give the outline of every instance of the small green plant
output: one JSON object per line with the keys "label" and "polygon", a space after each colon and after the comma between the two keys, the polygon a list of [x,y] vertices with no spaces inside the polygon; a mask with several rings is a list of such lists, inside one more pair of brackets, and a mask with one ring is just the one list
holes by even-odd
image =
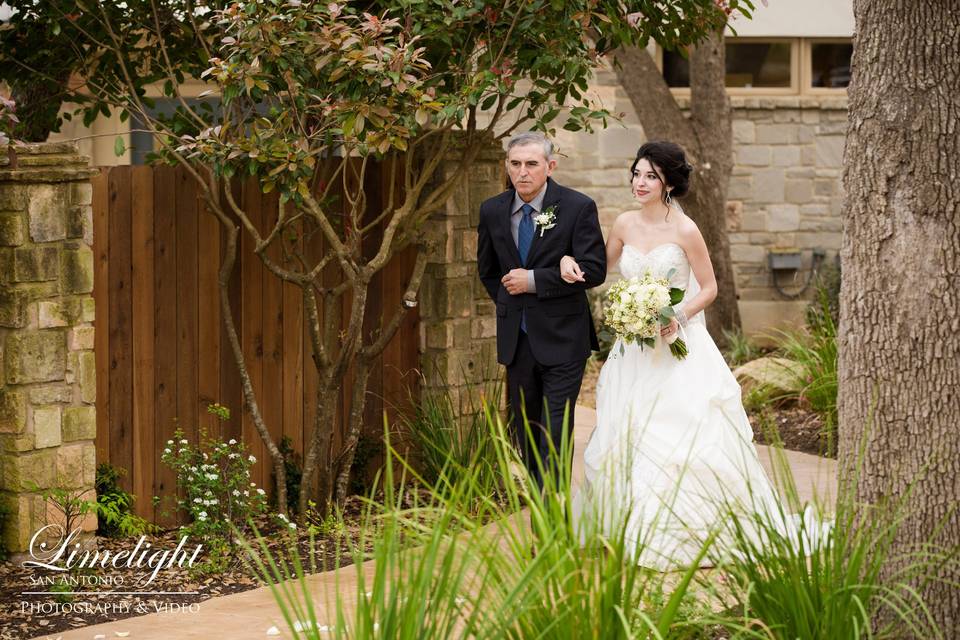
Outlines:
{"label": "small green plant", "polygon": [[825,263],[821,268],[817,276],[816,287],[817,294],[814,300],[807,308],[805,313],[807,326],[814,332],[819,332],[828,320],[834,328],[839,326],[839,300],[841,281],[841,269],[839,261]]}
{"label": "small green plant", "polygon": [[828,292],[821,288],[818,292],[818,303],[820,310],[815,323],[799,331],[781,332],[777,338],[777,352],[798,366],[785,369],[795,380],[794,388],[798,391],[781,394],[782,398],[795,400],[809,407],[821,416],[828,455],[836,455],[836,444],[838,373],[837,328],[829,308]]}
{"label": "small green plant", "polygon": [[736,367],[759,357],[763,354],[763,350],[759,347],[738,328],[733,331],[727,330],[723,330],[724,341],[726,345],[723,354],[729,366]]}
{"label": "small green plant", "polygon": [[[266,492],[250,481],[250,469],[257,459],[249,454],[244,444],[232,439],[225,443],[201,434],[197,445],[192,445],[178,428],[173,439],[168,440],[160,459],[176,472],[179,495],[177,509],[187,514],[191,522],[183,527],[185,533],[203,541],[209,553],[208,560],[203,566],[205,570],[214,571],[224,568],[233,547],[234,530],[244,531],[250,519],[265,512],[267,505]],[[224,420],[222,413],[214,409],[207,410]]]}
{"label": "small green plant", "polygon": [[306,520],[308,528],[308,533],[325,537],[334,536],[343,536],[346,532],[346,527],[342,515],[338,512],[332,512],[324,516],[319,513],[314,502],[310,500],[305,520]]}
{"label": "small green plant", "polygon": [[[471,408],[466,416],[460,414],[460,404],[448,389],[423,394],[412,415],[405,420],[406,431],[410,434],[417,456],[419,470],[425,483],[432,486],[444,483],[457,484],[462,476],[476,474],[476,481],[482,485],[482,495],[495,495],[501,492],[503,478],[499,473],[494,432],[490,430],[482,407]],[[498,385],[484,401],[498,405],[499,391]]]}
{"label": "small green plant", "polygon": [[93,498],[93,492],[90,488],[74,487],[53,487],[41,490],[35,487],[45,501],[51,504],[59,515],[58,519],[65,532],[70,532],[78,528],[81,520],[88,515],[97,512],[97,502]]}
{"label": "small green plant", "polygon": [[125,536],[136,536],[154,532],[156,527],[132,512],[132,505],[136,497],[120,488],[119,479],[126,474],[126,470],[104,462],[97,466],[95,485],[97,496],[97,510],[99,518],[98,529],[98,535],[110,537]]}
{"label": "small green plant", "polygon": [[[788,482],[789,506],[776,513],[757,513],[748,521],[730,517],[727,532],[736,551],[727,556],[720,567],[728,586],[725,608],[733,614],[727,621],[733,630],[746,627],[772,638],[796,638],[831,640],[835,638],[944,638],[944,634],[937,628],[916,587],[943,562],[956,564],[955,551],[941,551],[927,544],[901,557],[893,557],[894,541],[901,526],[906,522],[911,502],[910,490],[896,499],[880,501],[873,505],[856,505],[851,489],[841,488],[833,521],[825,527],[821,510],[812,505],[800,505],[785,459],[780,455],[773,465]],[[805,516],[794,521],[788,512],[802,512]]]}
{"label": "small green plant", "polygon": [[60,582],[56,582],[48,586],[48,591],[55,592],[54,599],[55,601],[61,604],[66,604],[74,601],[75,597],[73,593],[74,587],[64,581]]}
{"label": "small green plant", "polygon": [[744,392],[742,400],[744,408],[748,411],[753,412],[758,412],[782,399],[784,391],[768,384],[758,383],[748,385]]}

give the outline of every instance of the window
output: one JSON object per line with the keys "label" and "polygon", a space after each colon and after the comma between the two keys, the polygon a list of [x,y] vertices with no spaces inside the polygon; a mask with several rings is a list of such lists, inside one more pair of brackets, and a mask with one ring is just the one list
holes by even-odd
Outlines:
{"label": "window", "polygon": [[[732,94],[754,94],[795,95],[799,93],[840,93],[849,85],[852,44],[849,38],[812,40],[796,38],[742,38],[728,37],[725,44],[726,66],[726,85]],[[663,74],[668,86],[682,92],[689,88],[689,61],[678,52],[662,51],[660,61]]]}
{"label": "window", "polygon": [[849,85],[850,77],[850,66],[853,47],[851,42],[824,42],[812,41],[810,45],[810,86],[814,88],[845,88]]}
{"label": "window", "polygon": [[789,42],[731,42],[726,44],[726,87],[755,88],[791,88],[792,47]]}
{"label": "window", "polygon": [[[792,89],[794,51],[792,43],[788,40],[776,41],[736,40],[728,37],[725,45],[726,65],[726,87],[731,88],[756,89]],[[663,73],[668,85],[673,88],[689,88],[689,62],[678,52],[664,51],[662,59]]]}
{"label": "window", "polygon": [[[131,165],[146,165],[147,156],[154,151],[154,141],[153,134],[148,131],[146,125],[138,114],[131,114],[131,132],[130,136],[131,152]],[[154,98],[154,107],[148,110],[151,116],[162,116],[169,117],[182,105],[178,98]],[[193,109],[204,111],[208,109],[218,110],[220,105],[219,97],[209,97],[204,99],[192,98],[185,98],[185,102]]]}

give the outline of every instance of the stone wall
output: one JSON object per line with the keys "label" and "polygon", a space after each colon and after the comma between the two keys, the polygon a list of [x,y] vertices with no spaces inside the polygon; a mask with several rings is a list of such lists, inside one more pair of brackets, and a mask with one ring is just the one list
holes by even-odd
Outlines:
{"label": "stone wall", "polygon": [[[42,490],[55,487],[88,492],[92,498],[96,464],[94,440],[96,436],[92,226],[91,189],[88,161],[66,142],[18,147],[17,165],[0,164],[0,383],[0,496],[11,511],[3,537],[7,550],[24,551],[34,531],[51,521],[54,512],[39,494]],[[84,529],[95,529],[96,519],[86,519]]]}
{"label": "stone wall", "polygon": [[464,176],[447,202],[445,210],[432,217],[424,230],[432,240],[432,249],[422,285],[421,329],[421,362],[427,389],[449,392],[459,406],[462,415],[469,415],[476,405],[480,393],[493,391],[502,376],[501,369],[496,360],[496,323],[495,308],[478,277],[476,260],[479,207],[484,200],[503,191],[504,185],[503,153],[498,146],[491,145],[476,161],[468,176]]}
{"label": "stone wall", "polygon": [[[745,330],[749,333],[763,333],[783,323],[798,321],[807,302],[791,300],[777,291],[766,259],[770,249],[796,249],[801,251],[803,265],[801,271],[778,278],[787,294],[797,291],[807,279],[814,248],[826,250],[825,262],[834,260],[841,242],[840,221],[842,202],[842,157],[847,115],[845,96],[802,96],[752,97],[732,96],[735,165],[728,194],[730,240]],[[591,94],[611,111],[625,114],[621,125],[616,123],[593,134],[568,132],[558,129],[556,139],[561,155],[555,176],[559,182],[587,193],[597,201],[602,225],[608,230],[619,213],[636,207],[630,191],[628,170],[638,148],[646,139],[639,118],[611,70],[598,71],[591,85]],[[681,107],[689,105],[689,98],[677,96]],[[808,290],[803,296],[808,300],[813,291]]]}
{"label": "stone wall", "polygon": [[[735,98],[733,126],[735,165],[728,191],[728,228],[745,326],[759,328],[775,324],[784,317],[796,318],[806,304],[803,300],[792,302],[774,286],[774,276],[766,263],[769,250],[795,249],[801,252],[802,267],[799,271],[778,276],[777,282],[787,294],[797,294],[809,278],[814,249],[825,251],[824,263],[835,260],[841,244],[842,182],[842,159],[847,121],[846,98],[779,97],[775,98]],[[802,297],[808,300],[814,292],[811,286]]]}

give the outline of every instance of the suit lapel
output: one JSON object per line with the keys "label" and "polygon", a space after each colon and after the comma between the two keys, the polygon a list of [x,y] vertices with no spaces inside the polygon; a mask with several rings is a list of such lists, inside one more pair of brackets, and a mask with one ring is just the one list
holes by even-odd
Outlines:
{"label": "suit lapel", "polygon": [[502,197],[502,201],[498,204],[500,211],[497,217],[500,235],[509,248],[509,251],[516,265],[522,266],[522,264],[517,246],[513,239],[511,227],[511,207],[514,200],[515,192],[511,189],[504,193]]}
{"label": "suit lapel", "polygon": [[[542,206],[541,212],[552,206],[558,205],[560,196],[558,187],[552,178],[548,178],[547,187]],[[527,258],[527,265],[531,265],[541,244],[548,239],[546,237],[551,231],[536,227],[534,235]],[[557,206],[556,215],[558,217],[563,214]]]}

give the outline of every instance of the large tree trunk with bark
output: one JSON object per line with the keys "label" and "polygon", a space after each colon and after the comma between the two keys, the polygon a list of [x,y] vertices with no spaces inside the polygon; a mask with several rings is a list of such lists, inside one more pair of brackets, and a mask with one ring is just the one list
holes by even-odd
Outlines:
{"label": "large tree trunk with bark", "polygon": [[[908,0],[854,0],[856,26],[844,179],[846,198],[843,229],[839,375],[840,461],[845,472],[853,471],[857,500],[873,504],[887,494],[901,495],[915,481],[910,513],[893,550],[905,553],[928,541],[955,546],[960,540],[960,394],[960,87],[960,3],[919,3]],[[960,635],[960,574],[941,565],[939,580],[919,586],[947,639]],[[862,461],[858,459],[861,442],[865,443]]]}
{"label": "large tree trunk with bark", "polygon": [[726,342],[722,332],[740,329],[740,317],[726,225],[726,200],[728,183],[733,168],[731,109],[725,86],[725,60],[723,34],[718,32],[693,48],[690,58],[691,98],[689,118],[681,110],[654,61],[646,50],[633,47],[615,51],[618,80],[635,108],[648,140],[669,140],[680,144],[687,152],[694,170],[690,192],[683,202],[684,210],[697,222],[709,249],[718,285],[718,297],[706,312],[708,330],[719,344]]}

